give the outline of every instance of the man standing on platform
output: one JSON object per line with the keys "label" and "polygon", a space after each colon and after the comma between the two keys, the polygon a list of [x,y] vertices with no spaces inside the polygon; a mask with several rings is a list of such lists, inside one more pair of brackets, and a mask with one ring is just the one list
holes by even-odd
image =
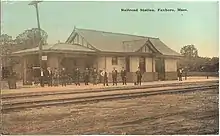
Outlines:
{"label": "man standing on platform", "polygon": [[44,87],[44,75],[45,77],[44,73],[45,75],[43,68],[41,68],[40,71],[40,83],[41,87]]}
{"label": "man standing on platform", "polygon": [[93,85],[97,85],[97,79],[98,73],[96,68],[94,68],[92,73],[93,79]]}
{"label": "man standing on platform", "polygon": [[87,67],[84,73],[84,77],[85,85],[88,85],[89,79],[89,69]]}
{"label": "man standing on platform", "polygon": [[62,68],[61,73],[61,82],[62,86],[66,86],[67,84],[67,80],[66,82],[67,78],[67,74],[65,68]]}
{"label": "man standing on platform", "polygon": [[123,84],[123,85],[127,85],[126,82],[126,74],[127,74],[125,69],[124,68],[123,66],[121,72],[121,76]]}
{"label": "man standing on platform", "polygon": [[80,80],[79,82],[80,78],[80,73],[79,68],[76,68],[74,76],[75,76],[75,82],[76,86],[79,85],[80,87]]}
{"label": "man standing on platform", "polygon": [[47,75],[46,73],[47,77],[48,86],[52,87],[52,77],[53,75],[51,70],[49,66],[47,69]]}
{"label": "man standing on platform", "polygon": [[116,69],[114,68],[113,67],[112,76],[113,82],[113,86],[116,85],[117,87],[117,73],[118,73]]}
{"label": "man standing on platform", "polygon": [[187,78],[188,68],[186,66],[183,71],[184,71],[185,80],[187,80]]}
{"label": "man standing on platform", "polygon": [[102,76],[103,74],[103,85],[106,86],[104,85],[108,86],[108,74],[106,70],[104,69],[101,74]]}
{"label": "man standing on platform", "polygon": [[138,68],[137,72],[136,70],[137,81],[137,85],[141,85],[142,74],[139,67]]}
{"label": "man standing on platform", "polygon": [[59,82],[59,72],[57,68],[55,68],[53,75],[53,80],[54,84],[53,82],[54,86],[58,86]]}
{"label": "man standing on platform", "polygon": [[104,81],[103,82],[104,78],[104,74],[103,70],[99,70],[99,83],[103,83]]}
{"label": "man standing on platform", "polygon": [[182,68],[179,68],[177,73],[178,75],[179,82],[180,81],[182,81]]}

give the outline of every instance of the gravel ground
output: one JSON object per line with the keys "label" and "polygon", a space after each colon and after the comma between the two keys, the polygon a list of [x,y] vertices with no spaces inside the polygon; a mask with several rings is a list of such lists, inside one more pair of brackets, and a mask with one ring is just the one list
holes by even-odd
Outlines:
{"label": "gravel ground", "polygon": [[39,135],[48,134],[85,134],[141,134],[151,135],[158,134],[156,135],[163,134],[171,135],[178,134],[217,134],[219,130],[218,91],[216,88],[211,90],[203,91],[199,91],[192,93],[169,95],[160,95],[140,98],[134,99],[111,101],[87,104],[45,107],[46,108],[36,108],[2,114],[2,128],[3,134],[35,134]]}

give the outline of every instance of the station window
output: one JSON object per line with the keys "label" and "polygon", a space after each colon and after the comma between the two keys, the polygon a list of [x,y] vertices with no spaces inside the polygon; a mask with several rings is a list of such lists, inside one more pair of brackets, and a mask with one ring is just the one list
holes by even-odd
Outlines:
{"label": "station window", "polygon": [[142,72],[146,72],[146,66],[145,61],[145,57],[140,57],[139,60],[139,65],[140,69]]}
{"label": "station window", "polygon": [[112,65],[118,65],[118,57],[112,57]]}

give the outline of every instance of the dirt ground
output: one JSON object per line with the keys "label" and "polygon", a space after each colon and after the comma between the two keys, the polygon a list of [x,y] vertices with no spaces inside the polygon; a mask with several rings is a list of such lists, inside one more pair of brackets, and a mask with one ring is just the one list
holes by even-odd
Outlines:
{"label": "dirt ground", "polygon": [[199,91],[191,93],[167,95],[162,95],[152,96],[134,99],[111,101],[78,105],[74,105],[58,106],[30,109],[14,112],[6,113],[2,115],[2,130],[3,134],[35,134],[39,135],[48,134],[85,134],[139,134],[154,135],[165,134],[169,135],[180,134],[185,134],[189,135],[198,134],[218,134],[219,130],[218,95],[219,91],[215,89],[204,91]]}

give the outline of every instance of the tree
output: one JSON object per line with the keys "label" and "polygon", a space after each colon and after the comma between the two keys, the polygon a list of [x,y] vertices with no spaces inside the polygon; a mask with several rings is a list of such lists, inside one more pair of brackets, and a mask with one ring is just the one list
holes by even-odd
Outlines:
{"label": "tree", "polygon": [[[207,57],[197,57],[192,59],[185,57],[186,58],[182,58],[179,62],[179,66],[182,67],[187,67],[189,71],[195,71],[200,72],[198,71],[202,72],[200,71],[207,72],[214,72],[218,71],[219,59],[218,57],[209,58]],[[203,70],[202,68],[203,66]]]}
{"label": "tree", "polygon": [[194,58],[198,57],[198,52],[197,47],[196,49],[194,45],[185,45],[187,46],[182,47],[180,51],[181,54],[188,58]]}
{"label": "tree", "polygon": [[10,55],[12,51],[12,47],[15,43],[13,39],[11,38],[13,37],[6,34],[2,34],[1,36],[0,34],[0,39],[1,53],[2,56],[9,56]]}
{"label": "tree", "polygon": [[42,45],[43,43],[43,45],[47,43],[47,40],[48,36],[46,32],[45,31],[41,29],[40,34],[41,32],[41,37],[39,37],[39,29],[37,28],[33,28],[31,29],[25,30],[25,31],[17,36],[16,39],[15,39],[18,44],[22,44],[26,46],[27,46],[27,48],[31,47],[35,47],[39,45],[40,41]]}
{"label": "tree", "polygon": [[[46,44],[48,36],[46,32],[43,30],[40,31],[41,35],[41,37],[39,37],[39,30],[36,28],[31,28],[33,29],[26,30],[22,33],[17,36],[16,39],[13,40],[12,36],[5,34],[0,35],[0,43],[1,49],[0,47],[1,53],[1,62],[3,69],[9,69],[9,71],[13,70],[11,69],[15,64],[19,64],[19,57],[12,57],[11,54],[12,52],[34,47],[38,46],[41,41],[41,44]],[[2,71],[1,74],[3,73],[4,76],[4,71]]]}
{"label": "tree", "polygon": [[0,44],[2,45],[8,43],[10,43],[12,40],[12,36],[6,35],[8,34],[2,34],[0,37]]}
{"label": "tree", "polygon": [[[13,37],[6,34],[2,34],[1,36],[0,34],[0,42],[1,58],[1,77],[2,79],[7,78],[8,74],[9,74],[10,68],[7,66],[11,66],[15,63],[14,62],[11,56],[12,50],[12,49],[15,44],[14,40],[11,38]],[[9,68],[6,68],[7,67]]]}

